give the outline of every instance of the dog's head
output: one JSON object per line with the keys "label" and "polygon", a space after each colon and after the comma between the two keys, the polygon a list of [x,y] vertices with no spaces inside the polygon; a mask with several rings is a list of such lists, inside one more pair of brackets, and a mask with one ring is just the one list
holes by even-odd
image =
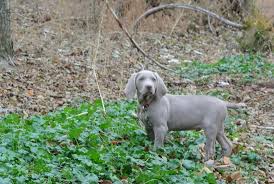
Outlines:
{"label": "dog's head", "polygon": [[140,71],[140,72],[132,74],[128,81],[128,82],[124,91],[128,99],[130,99],[134,98],[134,97],[137,92],[138,100],[141,101],[146,100],[146,99],[155,97],[160,98],[166,94],[167,90],[167,89],[163,81],[157,73],[146,70],[145,70]]}

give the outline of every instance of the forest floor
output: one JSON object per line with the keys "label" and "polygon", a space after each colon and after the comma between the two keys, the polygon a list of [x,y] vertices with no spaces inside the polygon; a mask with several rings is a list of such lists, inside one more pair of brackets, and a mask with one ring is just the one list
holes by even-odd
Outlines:
{"label": "forest floor", "polygon": [[[273,113],[274,95],[273,74],[259,76],[248,82],[243,82],[242,78],[210,71],[205,67],[196,63],[197,61],[207,64],[216,63],[223,58],[243,57],[240,62],[248,60],[240,50],[236,39],[242,35],[241,31],[221,26],[217,28],[218,36],[214,35],[204,26],[197,26],[183,33],[175,32],[171,35],[164,33],[141,32],[134,36],[142,47],[153,57],[166,66],[182,72],[178,75],[152,65],[135,50],[125,36],[120,30],[111,32],[107,31],[101,33],[98,55],[96,61],[88,63],[93,58],[98,36],[98,32],[90,33],[88,28],[79,20],[68,20],[57,25],[55,19],[44,12],[37,14],[24,2],[21,7],[14,10],[13,20],[13,28],[15,55],[12,66],[2,70],[0,74],[0,115],[15,112],[27,117],[49,113],[65,106],[75,106],[87,101],[92,101],[100,97],[91,67],[95,67],[102,96],[107,101],[124,99],[123,90],[128,79],[131,74],[140,70],[140,64],[159,73],[163,78],[170,92],[178,94],[207,94],[214,95],[232,102],[244,102],[248,107],[245,112],[248,116],[235,120],[235,124],[244,131],[233,141],[237,148],[244,147],[259,154],[267,165],[262,168],[258,168],[258,178],[264,178],[264,181],[274,182],[274,159],[273,154],[274,144],[269,141],[269,137],[273,137],[274,111]],[[273,63],[267,69],[273,72],[274,59],[271,53],[266,56],[257,56],[261,58],[266,58],[266,63]],[[202,79],[203,70],[213,74],[213,78]],[[195,69],[199,69],[201,73],[194,77]],[[191,66],[194,70],[185,70],[185,66]],[[252,69],[256,70],[257,65]]]}

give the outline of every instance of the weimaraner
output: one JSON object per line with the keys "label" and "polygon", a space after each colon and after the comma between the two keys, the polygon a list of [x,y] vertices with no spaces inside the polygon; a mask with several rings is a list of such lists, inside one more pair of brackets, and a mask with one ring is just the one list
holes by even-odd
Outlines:
{"label": "weimaraner", "polygon": [[167,89],[163,81],[157,73],[146,70],[145,70],[132,74],[125,88],[125,93],[128,99],[134,98],[137,91],[137,95],[139,104],[139,109],[138,118],[144,123],[146,131],[150,139],[154,140],[154,149],[163,146],[165,136],[168,131],[193,130],[198,130],[203,129],[206,137],[205,151],[206,150],[205,160],[214,159],[216,138],[222,148],[223,156],[229,156],[232,151],[232,144],[224,133],[224,121],[227,115],[227,108],[239,108],[244,106],[244,104],[236,104],[223,101],[215,97],[210,96],[196,95],[182,96],[166,94],[167,93]]}

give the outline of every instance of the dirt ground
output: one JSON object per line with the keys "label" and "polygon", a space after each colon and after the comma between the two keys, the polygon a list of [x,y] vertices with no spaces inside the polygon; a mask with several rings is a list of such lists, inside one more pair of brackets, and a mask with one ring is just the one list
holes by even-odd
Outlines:
{"label": "dirt ground", "polygon": [[[96,25],[101,25],[101,33],[97,34],[100,27],[94,26],[96,22],[85,15],[92,12],[78,11],[89,4],[85,1],[80,1],[75,7],[73,2],[65,4],[61,0],[56,3],[51,3],[42,1],[18,0],[11,0],[13,32],[15,55],[13,62],[7,67],[3,67],[0,76],[0,115],[12,112],[23,113],[25,117],[35,114],[45,114],[67,105],[76,105],[82,102],[100,98],[98,86],[105,100],[118,99],[124,99],[123,90],[130,74],[139,70],[142,65],[159,73],[164,79],[170,91],[176,91],[182,94],[189,93],[194,94],[198,88],[207,91],[209,87],[195,85],[187,80],[151,64],[136,51],[109,15],[105,13]],[[157,19],[157,15],[154,20],[148,20],[143,25],[164,25],[167,20],[168,26],[157,31],[157,26],[141,28],[140,32],[134,37],[144,50],[164,65],[174,69],[180,60],[184,62],[199,60],[205,62],[214,62],[225,56],[241,54],[237,40],[242,35],[242,31],[222,26],[215,26],[217,35],[212,33],[207,26],[200,25],[199,21],[194,24],[190,21],[185,28],[183,22],[179,22],[171,35],[170,33],[176,21],[177,16],[166,20]],[[255,83],[244,86],[230,86],[228,90],[234,96],[231,101],[244,101],[249,107],[250,114],[249,125],[273,127],[274,119],[273,105],[274,101],[274,91],[273,84],[262,85]],[[271,130],[252,128],[247,134],[243,134],[241,139],[248,139],[251,135],[266,134],[274,134]],[[98,85],[94,79],[93,67],[98,75]],[[123,19],[128,28],[130,20]],[[98,44],[99,45],[96,60],[94,58]],[[274,61],[273,56],[269,54],[268,59]],[[245,143],[255,147],[252,143]],[[105,6],[102,11],[106,11]]]}
{"label": "dirt ground", "polygon": [[[44,114],[63,106],[79,104],[83,101],[96,99],[100,97],[98,87],[99,86],[103,98],[107,100],[114,99],[124,99],[123,89],[130,74],[139,70],[142,65],[157,72],[163,77],[171,91],[179,91],[184,94],[188,89],[199,88],[178,75],[174,75],[152,64],[133,48],[128,40],[103,5],[100,19],[95,21],[85,17],[90,11],[80,11],[86,6],[93,6],[87,1],[80,1],[76,3],[72,1],[65,4],[61,1],[57,3],[52,3],[41,1],[34,2],[30,1],[17,0],[11,2],[12,18],[12,25],[15,53],[14,60],[0,74],[1,87],[0,92],[0,113],[15,112],[23,113],[27,116],[34,114]],[[134,37],[143,49],[162,64],[171,68],[175,68],[181,62],[195,61],[214,62],[225,56],[237,55],[241,53],[237,39],[242,36],[242,31],[219,25],[215,27],[217,35],[211,32],[208,26],[202,26],[199,17],[192,22],[184,21],[175,23],[178,17],[157,15],[144,22],[138,33]],[[273,94],[273,88],[263,88],[251,86],[245,86],[235,91],[250,95],[252,99],[263,98],[268,102]],[[132,14],[129,19],[121,18],[127,28],[134,18],[143,12],[135,10],[126,12]],[[94,68],[98,76],[98,84],[97,86],[92,68]],[[180,18],[187,16],[189,12],[182,12]],[[253,94],[254,90],[258,91],[258,97]],[[271,53],[268,58],[274,61]],[[145,8],[140,2],[140,9]],[[167,21],[165,26],[161,20]],[[97,23],[98,27],[93,27]],[[149,26],[153,22],[153,27]]]}
{"label": "dirt ground", "polygon": [[[11,4],[12,16],[12,25],[15,54],[14,61],[0,73],[1,84],[0,93],[0,113],[13,112],[22,112],[27,116],[33,114],[44,114],[63,106],[79,104],[83,101],[99,98],[99,91],[92,71],[93,67],[98,75],[98,84],[104,99],[124,99],[123,89],[130,74],[139,70],[142,65],[159,73],[165,80],[170,90],[185,93],[187,89],[199,88],[178,75],[174,75],[152,64],[133,48],[127,38],[110,15],[104,5],[101,12],[94,11],[102,15],[100,19],[93,20],[92,11],[84,7],[95,5],[88,1],[80,1],[76,4],[73,0],[66,3],[59,1],[55,2],[13,0]],[[237,39],[243,35],[241,31],[215,23],[215,33],[211,32],[208,25],[204,26],[200,15],[194,14],[198,18],[191,21],[186,19],[178,22],[178,18],[189,17],[189,12],[181,12],[180,16],[172,16],[156,15],[144,22],[138,33],[134,37],[143,49],[162,64],[174,69],[178,63],[198,60],[205,62],[215,62],[221,58],[227,56],[236,55],[241,53]],[[273,88],[254,86],[242,86],[240,90],[235,87],[235,96],[238,92],[244,94],[237,100],[242,100],[246,94],[257,103],[257,99],[266,99],[260,103],[268,102],[273,100]],[[120,18],[129,29],[135,17],[141,14],[146,8],[139,2],[139,10],[131,5],[127,7],[131,10],[125,13],[128,18]],[[258,104],[260,111],[263,115],[263,104]],[[267,57],[274,62],[271,52]],[[85,16],[91,13],[91,18]],[[111,5],[116,8],[116,3]],[[255,105],[250,102],[251,107]]]}
{"label": "dirt ground", "polygon": [[[15,0],[11,3],[12,17],[12,25],[15,54],[13,62],[0,73],[1,86],[0,91],[0,113],[4,114],[8,112],[22,112],[27,116],[34,114],[44,114],[63,106],[78,104],[83,101],[99,98],[98,85],[105,100],[124,99],[123,89],[130,74],[139,70],[142,64],[149,69],[156,70],[163,77],[171,91],[178,90],[184,93],[186,88],[200,88],[194,84],[187,83],[185,79],[152,65],[133,48],[128,40],[103,5],[100,20],[90,20],[86,15],[91,12],[80,11],[86,6],[93,6],[87,1],[79,1],[78,4],[72,1],[65,4],[61,1],[56,3],[52,3],[41,1],[34,2],[29,0]],[[178,62],[185,62],[198,60],[205,62],[214,62],[225,56],[235,55],[241,53],[237,39],[242,36],[242,31],[219,25],[215,27],[216,34],[212,33],[208,26],[202,26],[198,15],[198,20],[177,22],[178,17],[158,15],[151,19],[147,20],[134,37],[143,49],[161,63],[171,68],[178,66]],[[253,96],[254,90],[258,91],[258,99],[267,97],[266,102],[273,100],[273,88],[263,88],[251,86],[244,86],[236,91]],[[128,28],[130,20],[134,20],[134,16],[140,15],[141,11],[135,10],[129,19],[122,18]],[[92,68],[94,68],[98,76],[98,84],[96,84]],[[180,18],[187,16],[189,12],[182,12]],[[274,61],[271,53],[268,58]],[[164,25],[162,19],[168,22]],[[144,8],[140,2],[140,9]],[[93,27],[97,23],[98,27]],[[149,26],[153,22],[153,27]],[[182,83],[182,87],[177,86]],[[96,60],[93,59],[96,54]]]}
{"label": "dirt ground", "polygon": [[[95,23],[90,20],[85,21],[85,12],[76,12],[88,4],[85,1],[74,6],[74,2],[62,4],[62,2],[56,3],[25,1],[18,0],[11,3],[15,56],[13,62],[1,74],[1,101],[0,106],[1,112],[23,112],[27,115],[35,113],[46,113],[64,105],[78,103],[83,100],[91,100],[99,97],[98,88],[90,68],[95,67],[98,75],[98,83],[101,89],[103,97],[107,99],[124,99],[123,90],[126,80],[131,73],[140,69],[139,63],[147,64],[148,63],[133,47],[118,27],[110,28],[110,24],[117,25],[106,13],[102,29],[96,63],[93,60],[98,37],[98,31],[93,29]],[[201,60],[207,62],[212,62],[224,56],[238,54],[236,38],[239,33],[233,30],[222,27],[215,28],[221,34],[217,37],[201,26],[197,25],[187,30],[183,33],[177,32],[181,27],[174,30],[175,34],[169,35],[170,29],[162,33],[148,32],[150,28],[141,30],[135,38],[146,51],[165,65],[176,65],[167,61],[173,58],[180,60]],[[152,65],[148,65],[151,69],[158,70],[162,75],[167,76],[166,72]],[[172,78],[166,77],[166,80],[172,81]],[[177,77],[177,80],[183,80]]]}

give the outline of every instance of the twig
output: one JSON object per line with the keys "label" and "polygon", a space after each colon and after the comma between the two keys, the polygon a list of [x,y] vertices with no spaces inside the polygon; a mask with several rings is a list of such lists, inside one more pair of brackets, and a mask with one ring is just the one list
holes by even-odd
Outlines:
{"label": "twig", "polygon": [[[169,35],[171,36],[175,28],[184,14],[184,8],[181,13],[176,20],[175,23],[172,28]],[[190,4],[191,4],[191,0],[187,3]]]}
{"label": "twig", "polygon": [[216,30],[215,32],[211,24],[210,17],[208,14],[208,23],[210,31],[215,35],[216,35]]}
{"label": "twig", "polygon": [[144,55],[144,57],[148,58],[151,61],[161,68],[166,70],[173,71],[173,70],[166,67],[158,62],[152,58],[146,53],[145,52],[137,43],[132,37],[127,30],[123,25],[116,14],[115,13],[113,9],[109,6],[108,0],[105,0],[108,10],[109,9],[117,23],[118,23],[119,26],[123,31],[129,39],[135,48]]}
{"label": "twig", "polygon": [[[101,29],[103,21],[105,8],[104,6],[101,13],[101,20],[99,25],[97,38],[97,42],[95,50],[93,54],[93,60],[92,58],[93,64],[92,70],[93,74],[97,87],[97,89],[98,89],[101,101],[104,114],[106,114],[106,110],[105,108],[104,101],[100,88],[98,81],[97,75],[96,72],[96,67],[95,63],[97,59],[97,54],[99,49],[100,43],[101,33]],[[91,63],[90,61],[92,56],[90,56],[89,59],[89,63]]]}
{"label": "twig", "polygon": [[9,60],[10,65],[15,66],[16,66],[16,64],[13,59],[13,57],[9,56],[7,56],[8,62]]}
{"label": "twig", "polygon": [[145,67],[140,63],[138,63],[140,67],[140,70],[145,70]]}
{"label": "twig", "polygon": [[168,4],[157,6],[159,7],[152,8],[148,10],[139,17],[135,22],[133,28],[134,32],[136,32],[140,21],[142,19],[145,17],[146,18],[155,13],[166,9],[171,9],[180,8],[187,9],[201,13],[206,14],[219,20],[224,23],[233,27],[240,28],[240,29],[243,28],[243,25],[231,21],[221,16],[206,9],[199,7],[191,5],[180,3],[174,3],[172,4]]}
{"label": "twig", "polygon": [[71,119],[75,117],[77,117],[88,114],[88,112],[82,112],[82,113],[72,116],[66,118],[67,120]]}
{"label": "twig", "polygon": [[94,68],[86,65],[82,65],[77,63],[75,63],[72,65],[84,68],[90,69],[90,70]]}
{"label": "twig", "polygon": [[255,125],[250,126],[253,128],[256,128],[269,130],[274,130],[274,127],[268,127]]}

